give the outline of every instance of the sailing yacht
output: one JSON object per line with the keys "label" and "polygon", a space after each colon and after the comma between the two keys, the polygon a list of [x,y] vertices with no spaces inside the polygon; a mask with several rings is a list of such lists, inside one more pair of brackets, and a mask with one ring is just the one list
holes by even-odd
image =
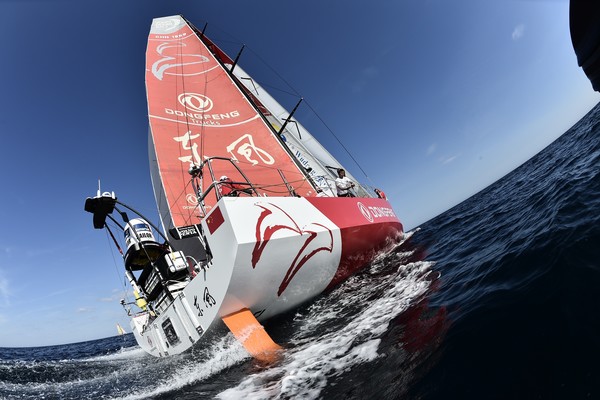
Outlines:
{"label": "sailing yacht", "polygon": [[119,336],[126,334],[126,332],[121,326],[118,322],[116,325],[117,332]]}
{"label": "sailing yacht", "polygon": [[[207,331],[223,322],[254,357],[268,361],[280,352],[280,346],[271,339],[260,322],[295,308],[338,284],[368,264],[380,253],[396,245],[403,235],[403,227],[387,199],[348,175],[355,184],[352,197],[337,197],[335,182],[337,169],[343,167],[292,115],[272,97],[238,65],[202,32],[180,15],[153,19],[146,51],[146,83],[149,125],[149,153],[151,177],[160,218],[160,227],[118,199],[115,193],[98,191],[96,196],[86,199],[85,210],[93,213],[94,228],[109,230],[117,247],[122,251],[126,276],[132,287],[133,301],[122,303],[131,317],[131,328],[139,345],[150,354],[160,357],[181,353],[198,343]],[[124,244],[120,243],[109,226],[124,230]],[[131,220],[126,212],[137,214]]]}

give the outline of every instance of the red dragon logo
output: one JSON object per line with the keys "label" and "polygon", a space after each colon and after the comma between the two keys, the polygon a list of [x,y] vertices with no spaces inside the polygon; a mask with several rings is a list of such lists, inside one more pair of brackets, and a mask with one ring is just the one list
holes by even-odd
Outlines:
{"label": "red dragon logo", "polygon": [[[278,297],[282,294],[298,271],[304,266],[309,259],[319,252],[324,251],[332,252],[333,248],[333,235],[330,229],[323,225],[318,223],[310,223],[304,229],[299,227],[292,217],[285,211],[281,208],[271,203],[264,204],[266,205],[255,204],[263,210],[258,219],[256,227],[256,242],[252,254],[252,267],[255,268],[258,263],[267,244],[276,232],[285,229],[296,233],[302,236],[307,236],[303,244],[296,255],[278,289]],[[318,227],[326,229],[329,234],[330,242],[328,246],[314,247],[318,244],[313,243],[319,232],[307,228],[311,226]],[[282,215],[289,221],[289,225],[285,225],[280,223]],[[274,217],[278,218],[269,218],[269,216]]]}

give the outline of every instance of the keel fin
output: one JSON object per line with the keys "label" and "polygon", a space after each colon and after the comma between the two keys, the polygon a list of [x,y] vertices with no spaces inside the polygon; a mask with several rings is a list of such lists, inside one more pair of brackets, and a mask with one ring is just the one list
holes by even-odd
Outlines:
{"label": "keel fin", "polygon": [[282,348],[272,340],[261,324],[257,320],[249,309],[243,309],[223,317],[222,318],[224,322],[237,339],[253,357],[260,361],[267,362],[273,362],[277,360]]}

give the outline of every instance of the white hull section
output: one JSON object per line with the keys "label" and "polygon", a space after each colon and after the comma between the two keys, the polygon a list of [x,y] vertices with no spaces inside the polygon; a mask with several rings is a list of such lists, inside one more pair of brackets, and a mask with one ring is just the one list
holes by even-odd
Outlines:
{"label": "white hull section", "polygon": [[209,224],[204,223],[208,242],[214,256],[213,263],[217,265],[233,263],[234,267],[228,292],[221,308],[221,315],[226,315],[247,307],[261,320],[291,309],[323,292],[333,277],[340,262],[341,250],[340,230],[324,215],[304,198],[288,197],[283,198],[224,198],[218,205],[225,222],[211,234]]}
{"label": "white hull section", "polygon": [[138,343],[144,350],[157,357],[181,353],[191,347],[209,328],[215,319],[220,320],[219,309],[225,297],[231,276],[233,264],[224,264],[217,267],[212,263],[201,271],[182,289],[176,291],[178,283],[171,287],[174,299],[159,315],[152,319],[150,312],[143,312],[132,318],[131,327]]}
{"label": "white hull section", "polygon": [[335,275],[341,256],[341,237],[339,229],[315,207],[304,198],[230,198],[224,197],[202,223],[210,251],[214,256],[211,263],[181,290],[173,293],[175,298],[154,320],[147,311],[133,317],[131,326],[137,341],[144,350],[155,356],[166,356],[181,353],[193,345],[208,329],[215,320],[248,307],[261,320],[285,312],[322,293]]}

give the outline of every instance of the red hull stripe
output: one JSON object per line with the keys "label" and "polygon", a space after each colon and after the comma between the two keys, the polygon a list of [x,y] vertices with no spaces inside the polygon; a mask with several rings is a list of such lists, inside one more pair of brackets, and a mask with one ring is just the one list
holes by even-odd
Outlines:
{"label": "red hull stripe", "polygon": [[402,225],[396,216],[390,204],[386,200],[371,198],[316,198],[306,198],[311,203],[340,228],[341,232],[342,247],[340,263],[336,272],[327,289],[330,289],[372,261],[379,252],[394,244],[403,230]]}

